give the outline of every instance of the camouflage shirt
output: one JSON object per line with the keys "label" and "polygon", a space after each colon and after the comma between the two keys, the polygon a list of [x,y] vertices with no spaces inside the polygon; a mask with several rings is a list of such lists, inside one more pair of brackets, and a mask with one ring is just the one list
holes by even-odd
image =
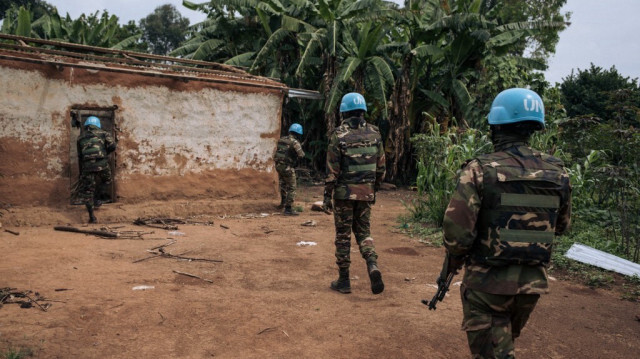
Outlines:
{"label": "camouflage shirt", "polygon": [[296,156],[299,158],[303,158],[305,155],[298,140],[293,136],[293,135],[289,134],[280,138],[277,144],[277,148],[276,153],[274,157],[276,164],[283,164],[289,166],[294,166]]}
{"label": "camouflage shirt", "polygon": [[327,152],[327,176],[325,182],[325,194],[333,194],[333,198],[341,200],[374,201],[376,191],[382,182],[385,172],[385,159],[383,146],[380,134],[377,128],[357,116],[344,121],[342,125],[336,128],[330,137]]}
{"label": "camouflage shirt", "polygon": [[77,143],[77,147],[79,159],[81,165],[82,171],[93,172],[100,171],[108,167],[108,154],[112,152],[116,149],[116,144],[110,134],[93,125],[89,125],[86,129],[83,135],[78,138]]}
{"label": "camouflage shirt", "polygon": [[562,234],[567,230],[570,223],[571,206],[570,202],[571,190],[568,177],[560,160],[533,150],[522,143],[515,143],[501,151],[481,156],[467,163],[462,169],[458,184],[446,211],[443,225],[446,248],[451,255],[467,257],[463,284],[469,288],[493,294],[511,295],[518,294],[540,294],[548,292],[548,280],[546,271],[552,247],[553,236]]}

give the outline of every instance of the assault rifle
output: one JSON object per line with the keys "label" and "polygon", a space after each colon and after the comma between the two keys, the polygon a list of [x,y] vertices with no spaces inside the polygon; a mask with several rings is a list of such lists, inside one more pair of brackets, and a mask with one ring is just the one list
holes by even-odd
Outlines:
{"label": "assault rifle", "polygon": [[428,306],[429,310],[436,310],[436,305],[438,301],[443,301],[447,292],[448,292],[453,278],[457,273],[457,270],[451,271],[449,267],[450,263],[450,257],[451,256],[447,255],[443,264],[443,267],[440,275],[437,279],[438,288],[436,293],[433,298],[429,301],[423,299],[421,303]]}
{"label": "assault rifle", "polygon": [[444,281],[443,281],[441,277],[437,278],[438,288],[436,293],[433,298],[429,301],[423,299],[421,303],[428,306],[429,310],[436,310],[436,305],[438,301],[442,301],[445,297],[446,294],[449,289],[450,285],[455,274],[453,273],[449,273]]}

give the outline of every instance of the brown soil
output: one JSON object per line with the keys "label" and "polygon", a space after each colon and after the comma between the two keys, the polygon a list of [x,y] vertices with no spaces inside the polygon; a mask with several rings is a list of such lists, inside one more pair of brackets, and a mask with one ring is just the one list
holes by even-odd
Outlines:
{"label": "brown soil", "polygon": [[[404,209],[401,201],[411,194],[403,191],[382,192],[374,208],[372,228],[387,289],[380,295],[371,295],[364,264],[356,249],[352,254],[352,294],[345,295],[330,291],[329,284],[337,275],[333,254],[333,217],[309,210],[311,202],[321,199],[321,187],[302,189],[299,198],[306,210],[298,217],[269,216],[257,218],[197,217],[216,221],[213,226],[179,225],[184,236],[170,236],[166,230],[156,230],[144,240],[111,240],[75,233],[53,231],[53,225],[70,223],[85,229],[125,226],[116,230],[154,230],[130,224],[139,215],[189,216],[214,213],[273,212],[274,203],[200,201],[196,202],[163,202],[134,205],[106,205],[97,212],[98,219],[109,224],[86,226],[78,223],[86,217],[80,206],[55,210],[43,208],[13,209],[1,219],[5,227],[20,232],[19,236],[0,231],[0,286],[36,291],[54,302],[47,312],[8,303],[0,308],[0,353],[6,353],[8,348],[29,347],[38,358],[442,358],[468,358],[466,337],[460,329],[461,307],[456,287],[434,312],[419,302],[434,295],[433,283],[441,266],[443,249],[426,246],[398,232],[395,226]],[[639,304],[620,300],[616,292],[592,289],[571,282],[551,281],[551,294],[543,297],[517,343],[517,358],[638,358],[640,350]],[[216,263],[158,258],[132,263],[150,255],[146,250],[168,242],[167,237],[178,240],[165,251],[192,257],[224,260]],[[214,283],[177,274],[173,270],[197,275]],[[299,241],[315,241],[317,246],[297,247]],[[316,227],[300,226],[304,221],[316,220]],[[131,288],[143,285],[154,287],[145,291]]]}

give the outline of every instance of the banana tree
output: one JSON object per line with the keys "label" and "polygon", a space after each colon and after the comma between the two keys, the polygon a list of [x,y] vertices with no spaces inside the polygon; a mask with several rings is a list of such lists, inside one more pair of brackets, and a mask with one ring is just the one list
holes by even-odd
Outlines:
{"label": "banana tree", "polygon": [[118,18],[114,15],[110,16],[106,11],[99,16],[98,12],[88,16],[84,14],[74,20],[68,16],[61,18],[57,12],[44,15],[32,22],[32,12],[21,7],[20,9],[13,9],[8,11],[9,16],[3,20],[2,32],[16,35],[95,46],[122,49],[135,47],[142,33],[122,28],[118,22]]}

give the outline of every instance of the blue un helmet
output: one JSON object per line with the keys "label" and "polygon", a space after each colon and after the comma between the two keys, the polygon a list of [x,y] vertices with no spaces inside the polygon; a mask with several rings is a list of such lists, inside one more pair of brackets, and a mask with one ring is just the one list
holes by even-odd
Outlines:
{"label": "blue un helmet", "polygon": [[101,125],[100,120],[98,117],[94,116],[89,116],[86,121],[85,120],[84,126],[88,126],[91,125],[101,128]]}
{"label": "blue un helmet", "polygon": [[355,110],[360,110],[367,111],[366,102],[363,96],[358,93],[353,92],[347,94],[343,96],[340,106],[340,112],[347,112]]}
{"label": "blue un helmet", "polygon": [[293,132],[299,134],[299,135],[303,135],[303,126],[297,123],[294,123],[290,126],[289,131],[289,132]]}
{"label": "blue un helmet", "polygon": [[496,125],[509,124],[528,121],[536,122],[540,124],[541,128],[545,128],[544,117],[544,107],[543,102],[539,95],[535,92],[527,89],[519,88],[511,88],[503,91],[497,95],[492,104],[490,112],[488,116],[488,121],[490,125]]}

